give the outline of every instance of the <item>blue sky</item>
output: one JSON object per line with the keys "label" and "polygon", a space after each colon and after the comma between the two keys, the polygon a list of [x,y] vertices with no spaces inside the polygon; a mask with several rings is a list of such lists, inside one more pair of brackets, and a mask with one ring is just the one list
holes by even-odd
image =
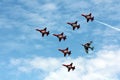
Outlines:
{"label": "blue sky", "polygon": [[[84,17],[80,16],[83,13],[87,14],[91,12],[95,18],[95,20],[101,21],[110,25],[117,28],[120,28],[120,13],[119,9],[120,5],[120,0],[90,0],[88,1],[82,0],[31,0],[33,1],[27,0],[1,0],[0,3],[0,37],[0,73],[0,79],[3,80],[41,80],[71,80],[75,79],[86,80],[120,80],[120,65],[116,62],[120,61],[119,57],[120,53],[120,32],[110,28],[106,26],[95,21],[87,23]],[[70,63],[71,61],[75,63],[76,66],[78,66],[78,70],[77,70],[72,73],[67,73],[66,69],[60,65],[63,63]],[[90,54],[85,54],[84,49],[80,44],[88,42],[89,41],[93,41],[93,45],[95,48],[95,50],[90,52]],[[50,36],[42,38],[40,33],[36,32],[36,27],[41,29],[45,27],[47,27],[50,32]],[[60,33],[63,32],[68,36],[66,41],[59,42],[57,38],[51,35],[54,33]],[[58,48],[64,49],[64,48],[68,47],[72,52],[71,56],[64,58],[62,54],[58,50]],[[72,31],[72,27],[65,23],[69,22],[73,22],[77,20],[81,27],[79,30]],[[70,78],[65,78],[65,76],[70,76]],[[90,68],[86,67],[90,65]],[[102,74],[106,74],[103,77]]]}

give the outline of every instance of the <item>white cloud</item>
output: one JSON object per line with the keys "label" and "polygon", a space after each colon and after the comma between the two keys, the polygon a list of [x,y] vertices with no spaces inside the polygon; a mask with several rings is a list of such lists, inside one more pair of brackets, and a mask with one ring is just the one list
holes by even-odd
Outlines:
{"label": "white cloud", "polygon": [[43,46],[38,44],[36,44],[35,47],[36,49],[40,49],[44,47]]}
{"label": "white cloud", "polygon": [[19,59],[11,59],[10,61],[11,65],[15,65],[13,66],[21,64],[21,60]]}
{"label": "white cloud", "polygon": [[18,0],[18,2],[22,4],[24,6],[28,7],[32,9],[35,8],[33,9],[38,9],[40,6],[41,5],[38,0],[31,0],[33,1],[25,0]]}
{"label": "white cloud", "polygon": [[[56,70],[58,71],[53,72],[46,77],[45,80],[70,80],[76,79],[85,80],[118,80],[117,75],[118,74],[120,73],[120,64],[118,64],[120,60],[118,56],[120,56],[120,50],[116,51],[111,51],[113,50],[107,51],[109,50],[101,50],[103,51],[99,51],[97,54],[97,58],[92,59],[88,60],[90,59],[87,60],[82,58],[79,58],[72,61],[76,62],[77,69],[74,72],[66,73],[64,69]],[[81,60],[82,59],[82,62],[80,62]],[[55,75],[56,74],[58,75]],[[66,77],[67,76],[69,77]]]}
{"label": "white cloud", "polygon": [[[40,57],[36,58],[35,59],[30,61],[30,66],[31,64],[33,68],[36,68],[41,69],[45,71],[49,71],[54,70],[54,68],[59,66],[59,62],[60,64],[59,60],[52,58],[45,59],[43,58],[38,58]],[[54,67],[52,67],[53,65]]]}
{"label": "white cloud", "polygon": [[111,3],[115,0],[91,0],[96,4],[107,3]]}
{"label": "white cloud", "polygon": [[59,62],[63,59],[58,60],[55,58],[47,58],[39,57],[35,57],[32,59],[12,59],[10,60],[10,64],[14,66],[18,66],[18,70],[22,72],[30,72],[30,70],[39,69],[45,71],[49,71],[47,72],[52,71],[58,68],[59,65],[60,67],[60,63],[62,62]]}
{"label": "white cloud", "polygon": [[42,9],[47,11],[48,9],[48,11],[51,10],[56,10],[57,8],[57,6],[55,4],[51,3],[46,3],[48,4],[44,4],[42,7]]}
{"label": "white cloud", "polygon": [[26,15],[28,17],[29,21],[36,23],[42,23],[46,21],[46,19],[42,17],[41,16],[40,14],[36,13],[30,13]]}
{"label": "white cloud", "polygon": [[[119,46],[104,46],[101,51],[99,51],[96,53],[97,57],[88,59],[87,58],[79,57],[75,59],[67,58],[50,58],[36,57],[29,59],[12,59],[10,64],[13,65],[14,68],[16,64],[17,65],[16,63],[19,62],[19,66],[16,67],[20,72],[30,72],[37,69],[37,70],[41,70],[46,73],[46,72],[48,73],[44,79],[45,80],[71,80],[75,79],[86,80],[118,80],[118,78],[117,76],[120,72],[120,63],[119,65],[120,60],[119,55],[120,57],[120,50]],[[61,65],[64,63],[71,63],[69,62],[73,62],[76,67],[75,71],[67,72],[67,69]]]}

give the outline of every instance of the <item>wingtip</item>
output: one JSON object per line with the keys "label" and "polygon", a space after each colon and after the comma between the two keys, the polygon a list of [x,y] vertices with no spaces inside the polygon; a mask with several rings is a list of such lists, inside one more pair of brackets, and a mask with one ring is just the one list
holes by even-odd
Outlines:
{"label": "wingtip", "polygon": [[80,44],[83,46],[84,46],[84,44]]}
{"label": "wingtip", "polygon": [[90,41],[90,43],[93,43],[93,41]]}
{"label": "wingtip", "polygon": [[65,64],[62,64],[62,66],[65,66]]}
{"label": "wingtip", "polygon": [[37,31],[40,29],[35,29]]}
{"label": "wingtip", "polygon": [[84,16],[84,14],[81,14],[81,16]]}
{"label": "wingtip", "polygon": [[67,24],[70,24],[70,22],[67,22]]}
{"label": "wingtip", "polygon": [[52,34],[54,36],[57,34]]}
{"label": "wingtip", "polygon": [[61,35],[65,34],[63,33],[65,32],[61,32]]}
{"label": "wingtip", "polygon": [[47,29],[47,27],[43,28],[46,29]]}
{"label": "wingtip", "polygon": [[69,48],[70,47],[66,47],[67,51]]}
{"label": "wingtip", "polygon": [[61,51],[61,49],[57,49],[60,51]]}

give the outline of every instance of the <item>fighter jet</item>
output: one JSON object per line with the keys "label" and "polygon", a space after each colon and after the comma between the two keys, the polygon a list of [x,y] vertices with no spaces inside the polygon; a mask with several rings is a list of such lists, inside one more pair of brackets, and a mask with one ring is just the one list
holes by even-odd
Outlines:
{"label": "fighter jet", "polygon": [[82,44],[82,47],[83,45],[87,54],[88,52],[89,47],[92,51],[94,49],[95,48],[90,46],[92,42],[92,41],[89,42],[85,43],[87,44]]}
{"label": "fighter jet", "polygon": [[74,31],[76,27],[78,30],[80,27],[80,23],[78,26],[77,21],[73,22],[67,22],[67,24],[71,25],[73,29]]}
{"label": "fighter jet", "polygon": [[57,50],[61,51],[64,55],[65,58],[68,53],[68,57],[71,53],[72,52],[68,50],[68,46],[66,49],[59,49]]}
{"label": "fighter jet", "polygon": [[75,68],[75,66],[71,66],[74,64],[72,63],[68,64],[67,65],[65,64],[62,65],[64,66],[68,69],[68,73],[71,69],[74,70]]}
{"label": "fighter jet", "polygon": [[39,31],[42,35],[43,38],[46,33],[47,37],[49,35],[49,31],[45,31],[47,30],[46,26],[44,29],[36,29],[36,31]]}
{"label": "fighter jet", "polygon": [[60,34],[52,34],[55,36],[59,39],[59,43],[63,38],[64,42],[66,39],[66,37],[63,32]]}
{"label": "fighter jet", "polygon": [[93,17],[91,13],[87,14],[89,15],[82,14],[80,15],[84,16],[87,20],[88,23],[90,19],[92,22],[94,19],[94,15]]}

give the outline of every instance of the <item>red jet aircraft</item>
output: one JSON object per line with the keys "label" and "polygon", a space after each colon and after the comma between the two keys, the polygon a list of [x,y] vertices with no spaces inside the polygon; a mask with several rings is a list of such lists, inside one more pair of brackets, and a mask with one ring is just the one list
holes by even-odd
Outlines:
{"label": "red jet aircraft", "polygon": [[63,67],[64,65],[67,69],[68,67],[68,73],[71,69],[74,70],[75,68],[75,66],[71,66],[74,64],[72,63],[68,64],[63,64]]}
{"label": "red jet aircraft", "polygon": [[63,38],[64,42],[66,39],[66,37],[63,32],[60,34],[52,34],[55,36],[59,39],[59,43]]}
{"label": "red jet aircraft", "polygon": [[72,52],[68,50],[68,48],[64,49],[59,49],[57,50],[61,51],[64,55],[65,58],[68,53],[68,57],[71,53]]}
{"label": "red jet aircraft", "polygon": [[89,47],[92,51],[94,49],[95,48],[90,46],[92,43],[92,41],[89,42],[85,43],[87,44],[82,44],[82,47],[83,45],[87,54],[88,52]]}
{"label": "red jet aircraft", "polygon": [[40,32],[42,35],[43,38],[46,33],[47,37],[49,35],[49,31],[45,31],[47,30],[46,26],[44,29],[36,29],[36,31]]}
{"label": "red jet aircraft", "polygon": [[92,22],[94,19],[94,15],[93,17],[91,13],[87,14],[89,15],[82,14],[80,15],[84,16],[87,20],[88,23],[90,19]]}
{"label": "red jet aircraft", "polygon": [[71,25],[73,29],[74,31],[76,27],[78,30],[80,27],[80,23],[78,26],[77,21],[73,22],[67,22],[67,24]]}

